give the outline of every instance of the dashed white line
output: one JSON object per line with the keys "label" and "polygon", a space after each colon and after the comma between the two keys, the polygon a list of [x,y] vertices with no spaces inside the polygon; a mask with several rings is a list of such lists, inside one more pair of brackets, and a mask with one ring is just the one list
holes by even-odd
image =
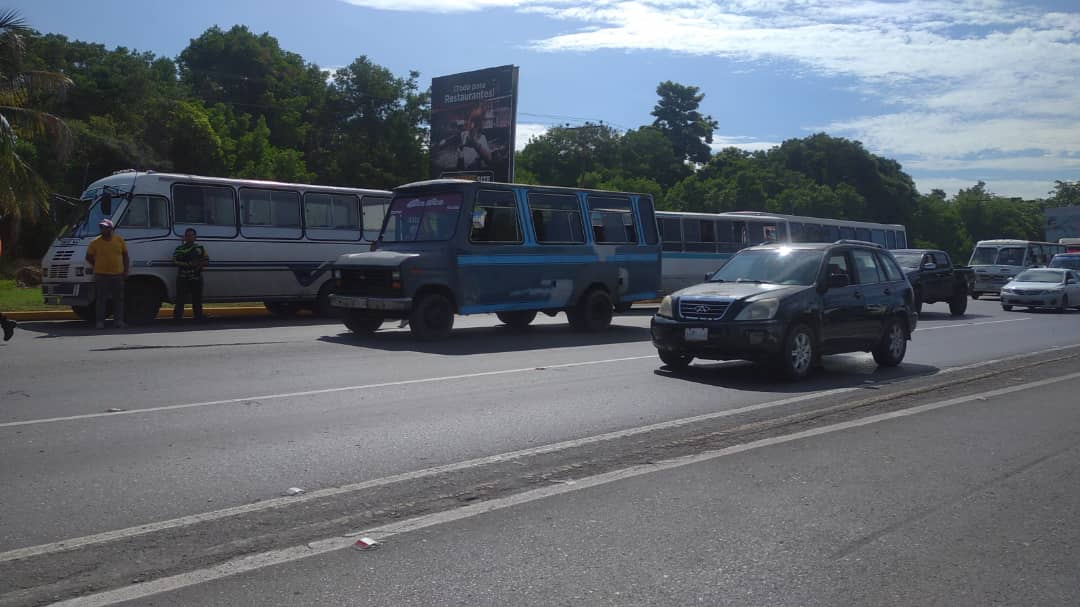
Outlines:
{"label": "dashed white line", "polygon": [[915,332],[954,328],[968,327],[984,325],[1019,322],[1030,320],[1030,318],[1018,318],[1016,319],[1011,319],[991,321],[973,322],[945,325],[925,327],[920,327],[915,330]]}

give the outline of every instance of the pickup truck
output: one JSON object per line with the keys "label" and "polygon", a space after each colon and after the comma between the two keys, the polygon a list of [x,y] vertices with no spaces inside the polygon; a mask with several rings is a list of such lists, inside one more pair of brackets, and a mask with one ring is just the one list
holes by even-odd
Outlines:
{"label": "pickup truck", "polygon": [[905,272],[914,290],[915,311],[921,313],[923,305],[947,301],[951,316],[961,316],[966,312],[968,295],[972,292],[975,275],[972,268],[964,266],[954,266],[948,253],[939,250],[923,249],[904,249],[891,251]]}

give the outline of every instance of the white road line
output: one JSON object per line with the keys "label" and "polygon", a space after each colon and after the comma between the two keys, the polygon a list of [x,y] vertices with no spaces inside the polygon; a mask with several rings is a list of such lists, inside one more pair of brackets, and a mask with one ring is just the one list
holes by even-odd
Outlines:
{"label": "white road line", "polygon": [[522,373],[546,369],[568,368],[656,358],[655,354],[649,355],[547,365],[437,377],[349,386],[314,390],[244,397],[228,399],[134,409],[114,412],[107,412],[17,421],[0,423],[0,429],[14,427],[99,418],[196,408],[308,396],[400,386],[411,385]]}
{"label": "white road line", "polygon": [[132,585],[114,590],[54,603],[54,607],[101,607],[144,598],[268,567],[348,548],[355,540],[356,535],[370,536],[381,542],[393,536],[465,519],[547,498],[571,493],[627,479],[704,462],[727,456],[914,415],[979,400],[983,400],[1080,378],[1080,372],[1065,375],[965,396],[799,432],[788,435],[759,440],[714,451],[637,466],[576,480],[571,484],[559,484],[442,512],[388,524],[343,537],[335,537],[288,548],[237,558],[217,566]]}
{"label": "white road line", "polygon": [[[0,562],[72,550],[88,546],[221,519],[232,516],[262,511],[309,501],[437,475],[527,457],[653,432],[736,415],[779,407],[821,397],[853,392],[863,389],[859,386],[806,393],[799,396],[632,428],[510,452],[329,488],[315,490],[296,496],[273,498],[248,504],[69,539],[16,549],[0,553]],[[974,369],[1003,362],[1024,359],[1065,349],[1070,346],[1057,346],[1042,351],[1011,356],[942,370],[942,374]]]}
{"label": "white road line", "polygon": [[969,327],[975,326],[995,324],[1017,322],[1032,320],[1029,318],[1019,318],[1015,319],[999,320],[993,321],[975,322],[963,323],[948,325],[921,327],[917,328],[915,332],[954,328]]}

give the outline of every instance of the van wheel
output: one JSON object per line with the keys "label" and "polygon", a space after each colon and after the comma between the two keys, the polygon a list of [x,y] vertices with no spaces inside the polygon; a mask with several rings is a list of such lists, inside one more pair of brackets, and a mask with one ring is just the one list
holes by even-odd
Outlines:
{"label": "van wheel", "polygon": [[426,341],[442,340],[450,335],[454,321],[454,307],[452,301],[442,293],[430,293],[421,297],[414,306],[409,316],[409,324],[412,335],[418,339]]}
{"label": "van wheel", "polygon": [[497,312],[496,315],[500,321],[510,327],[517,329],[521,329],[527,327],[535,318],[537,314],[537,310],[526,310],[522,311],[513,311]]}
{"label": "van wheel", "polygon": [[570,325],[574,330],[582,332],[598,332],[606,329],[610,326],[613,315],[613,306],[610,296],[603,290],[595,288],[584,294],[575,307],[566,311]]}
{"label": "van wheel", "polygon": [[902,361],[906,354],[907,340],[903,325],[897,318],[892,318],[887,321],[884,333],[872,353],[875,361],[879,366],[892,367],[899,365]]}
{"label": "van wheel", "polygon": [[160,309],[162,301],[161,290],[153,283],[142,281],[126,284],[125,289],[124,321],[131,324],[146,324],[155,320]]}
{"label": "van wheel", "polygon": [[290,318],[295,316],[301,307],[293,302],[285,302],[263,301],[264,305],[271,315],[281,318]]}
{"label": "van wheel", "polygon": [[967,295],[963,292],[955,294],[949,304],[950,315],[956,317],[963,316],[966,312],[968,303]]}
{"label": "van wheel", "polygon": [[383,315],[363,310],[349,310],[343,319],[345,326],[354,333],[361,335],[369,335],[375,332],[382,324],[384,320]]}
{"label": "van wheel", "polygon": [[808,325],[800,323],[792,327],[785,339],[783,347],[778,360],[778,366],[781,373],[789,380],[799,380],[805,378],[813,368],[817,355],[817,349],[813,332]]}
{"label": "van wheel", "polygon": [[77,305],[71,306],[71,308],[78,318],[87,322],[91,322],[95,320],[95,308],[93,302],[89,305]]}
{"label": "van wheel", "polygon": [[674,370],[682,370],[687,368],[693,360],[693,356],[682,351],[676,350],[672,350],[658,349],[658,354],[660,359],[666,366]]}

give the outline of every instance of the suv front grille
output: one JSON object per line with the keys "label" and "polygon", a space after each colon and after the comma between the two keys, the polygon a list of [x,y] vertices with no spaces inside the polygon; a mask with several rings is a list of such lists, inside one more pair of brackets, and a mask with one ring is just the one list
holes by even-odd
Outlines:
{"label": "suv front grille", "polygon": [[681,298],[679,304],[679,313],[682,318],[693,320],[721,320],[730,306],[731,301],[703,300],[696,300]]}
{"label": "suv front grille", "polygon": [[344,295],[357,295],[375,297],[394,297],[400,295],[400,289],[392,288],[392,271],[388,269],[375,268],[369,269],[365,268],[356,270],[342,270],[342,287],[336,291]]}

